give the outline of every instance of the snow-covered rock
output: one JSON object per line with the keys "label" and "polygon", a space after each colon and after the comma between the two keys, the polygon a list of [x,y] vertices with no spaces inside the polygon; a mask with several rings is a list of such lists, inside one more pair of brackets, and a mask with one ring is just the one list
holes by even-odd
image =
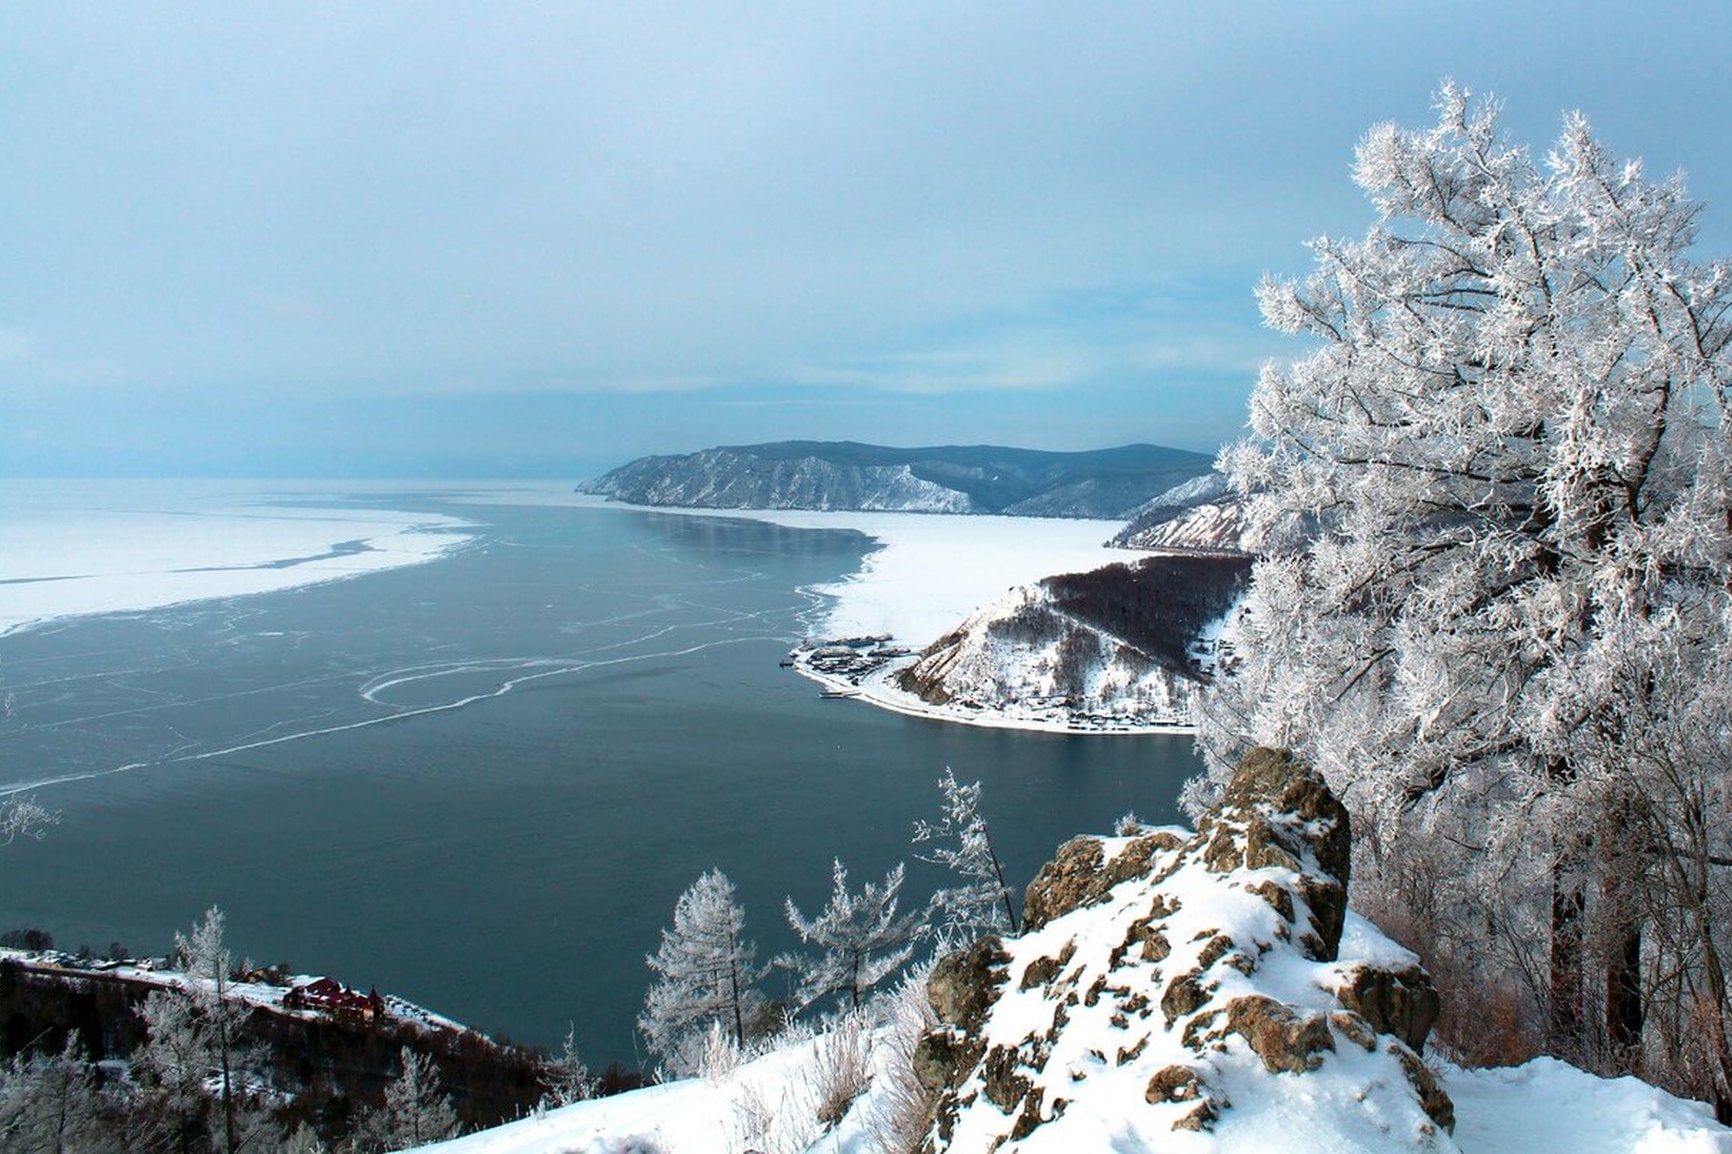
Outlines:
{"label": "snow-covered rock", "polygon": [[1450,1150],[1453,1104],[1419,1055],[1438,1000],[1417,959],[1347,912],[1345,894],[1349,841],[1347,813],[1316,776],[1281,753],[1261,749],[1247,757],[1218,811],[1195,832],[1163,829],[1132,837],[1075,839],[1032,882],[1027,897],[1028,933],[1002,946],[989,942],[935,970],[933,1003],[946,1025],[923,1048],[926,1070],[940,1072],[935,1141],[949,1151],[1202,1150]]}

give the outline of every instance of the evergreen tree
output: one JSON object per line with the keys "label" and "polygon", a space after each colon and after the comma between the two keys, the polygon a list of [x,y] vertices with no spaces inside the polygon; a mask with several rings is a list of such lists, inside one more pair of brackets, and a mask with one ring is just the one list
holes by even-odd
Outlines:
{"label": "evergreen tree", "polygon": [[78,1154],[115,1149],[116,1144],[103,1119],[103,1103],[95,1079],[76,1036],[70,1036],[60,1054],[28,1056],[22,1053],[0,1065],[0,1149],[44,1152],[48,1154]]}
{"label": "evergreen tree", "polygon": [[858,1007],[867,991],[906,964],[924,927],[918,914],[898,915],[899,894],[905,870],[900,863],[889,872],[882,883],[867,883],[857,895],[848,890],[846,869],[838,858],[833,861],[833,889],[826,907],[816,916],[808,919],[789,898],[784,905],[789,924],[803,942],[818,949],[817,955],[788,955],[777,960],[791,969],[797,982],[794,1000],[801,1010],[831,995],[846,995],[851,1007]]}
{"label": "evergreen tree", "polygon": [[437,1068],[431,1057],[418,1054],[405,1045],[400,1052],[401,1073],[386,1088],[384,1107],[365,1116],[355,1138],[355,1149],[371,1154],[412,1149],[454,1136],[458,1129],[457,1117],[450,1101],[441,1091]]}
{"label": "evergreen tree", "polygon": [[676,902],[672,927],[662,930],[660,948],[645,961],[657,977],[650,987],[638,1023],[650,1050],[669,1071],[679,1076],[695,1072],[703,1034],[712,1022],[721,1024],[737,1045],[744,1043],[746,1026],[762,1000],[755,988],[768,969],[756,965],[756,945],[743,940],[744,912],[736,902],[733,884],[719,869],[704,873]]}
{"label": "evergreen tree", "polygon": [[960,886],[938,890],[931,900],[931,917],[942,931],[967,937],[1004,930],[1017,934],[1019,923],[1012,897],[979,807],[982,788],[979,782],[964,786],[957,782],[949,767],[938,783],[943,797],[943,817],[938,823],[916,822],[914,843],[955,841],[954,846],[941,844],[922,860],[948,867],[964,880]]}
{"label": "evergreen tree", "polygon": [[543,1069],[543,1080],[547,1088],[542,1103],[545,1108],[563,1107],[593,1097],[597,1086],[597,1081],[581,1057],[575,1042],[575,1026],[569,1023],[559,1057],[547,1063]]}

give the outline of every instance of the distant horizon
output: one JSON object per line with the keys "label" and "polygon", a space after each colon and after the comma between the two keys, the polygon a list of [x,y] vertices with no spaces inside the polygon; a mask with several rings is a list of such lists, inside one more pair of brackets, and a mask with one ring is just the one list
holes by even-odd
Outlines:
{"label": "distant horizon", "polygon": [[646,453],[595,466],[590,471],[494,472],[452,470],[443,472],[342,472],[318,473],[238,472],[190,472],[175,474],[141,471],[17,472],[0,469],[0,477],[9,480],[221,481],[288,482],[419,482],[436,483],[560,481],[582,482],[648,456],[682,456],[713,449],[739,449],[781,444],[856,445],[900,451],[991,448],[1065,455],[1077,455],[1141,447],[1158,448],[1212,457],[1216,452],[1146,441],[1134,441],[1076,449],[1051,449],[1029,444],[1012,445],[993,442],[900,445],[844,439],[817,439],[796,436],[770,441],[711,444],[659,453]]}

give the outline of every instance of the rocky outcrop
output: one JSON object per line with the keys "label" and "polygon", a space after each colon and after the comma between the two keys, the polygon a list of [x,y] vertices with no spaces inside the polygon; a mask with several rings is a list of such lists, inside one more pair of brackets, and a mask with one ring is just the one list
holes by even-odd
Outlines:
{"label": "rocky outcrop", "polygon": [[[1025,936],[1006,942],[993,939],[939,963],[930,989],[941,1024],[921,1046],[924,1083],[938,1095],[932,1145],[953,1152],[1183,1149],[1178,1134],[1211,1149],[1419,1150],[1447,1146],[1453,1107],[1419,1055],[1438,1007],[1436,993],[1414,957],[1346,909],[1350,832],[1347,813],[1318,777],[1285,753],[1257,749],[1242,762],[1219,807],[1192,831],[1164,828],[1126,837],[1083,837],[1067,842],[1027,889]],[[1315,1128],[1293,1146],[1296,1118]]]}
{"label": "rocky outcrop", "polygon": [[694,453],[640,458],[580,487],[582,491],[636,504],[686,507],[990,513],[1029,516],[1120,519],[1154,495],[1208,471],[1209,459],[1202,454],[1144,444],[1073,454],[984,446],[953,446],[903,449],[843,442],[780,442],[760,445],[713,448]]}

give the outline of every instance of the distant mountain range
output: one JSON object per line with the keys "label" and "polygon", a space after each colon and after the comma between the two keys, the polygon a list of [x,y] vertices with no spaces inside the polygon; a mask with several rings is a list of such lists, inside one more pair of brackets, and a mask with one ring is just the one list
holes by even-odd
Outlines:
{"label": "distant mountain range", "polygon": [[1212,460],[1207,454],[1145,444],[1085,452],[1049,452],[992,446],[894,448],[847,442],[792,441],[746,446],[719,447],[688,454],[642,457],[579,487],[579,491],[641,505],[716,508],[934,512],[1077,518],[1123,519],[1167,491],[1211,472]]}

